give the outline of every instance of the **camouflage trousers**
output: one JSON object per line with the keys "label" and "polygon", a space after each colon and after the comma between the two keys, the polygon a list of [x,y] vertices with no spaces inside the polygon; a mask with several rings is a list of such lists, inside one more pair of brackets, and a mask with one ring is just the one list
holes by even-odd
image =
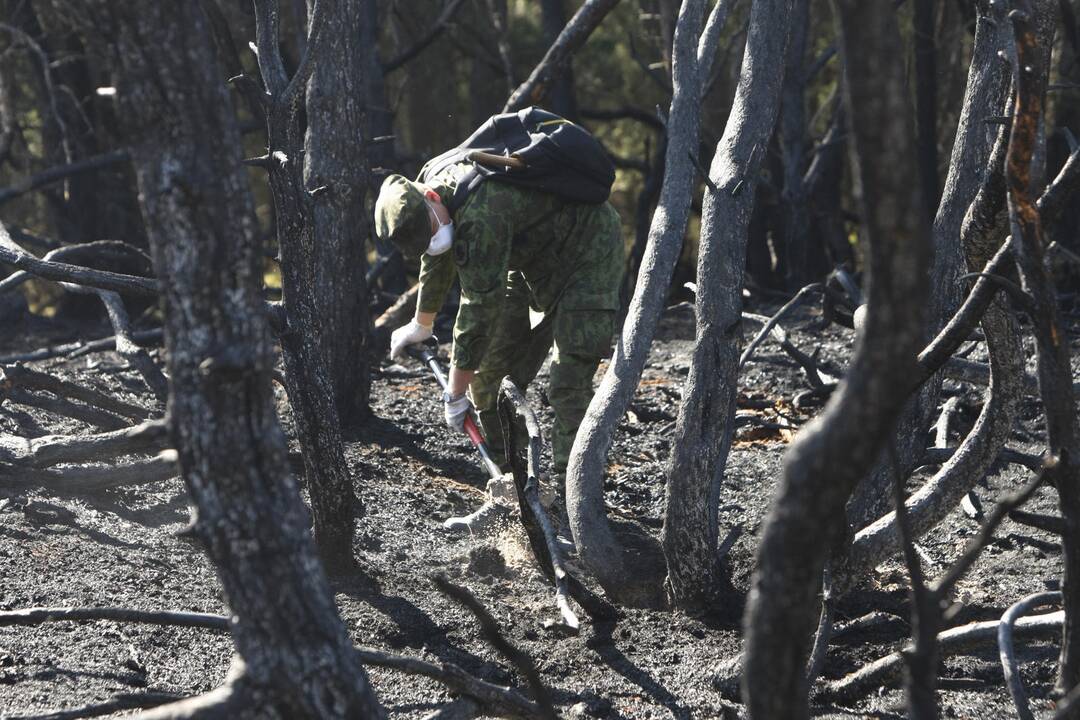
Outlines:
{"label": "camouflage trousers", "polygon": [[[585,320],[591,327],[568,328],[572,319],[559,306],[536,327],[531,329],[527,293],[516,291],[511,279],[508,297],[482,363],[470,387],[472,401],[480,416],[483,432],[497,462],[505,464],[504,450],[505,444],[496,408],[498,389],[503,377],[508,376],[523,392],[534,379],[554,345],[547,394],[556,416],[550,437],[552,449],[553,471],[564,473],[575,434],[593,395],[593,379],[601,359],[606,353],[597,350],[598,344],[586,352],[566,341],[565,334],[571,329],[578,333],[587,331],[603,338],[605,346],[610,340],[614,318],[614,311],[602,311]],[[524,438],[522,426],[515,429]]]}
{"label": "camouflage trousers", "polygon": [[[553,471],[560,475],[564,473],[577,430],[593,395],[593,380],[600,361],[609,355],[616,314],[618,290],[622,275],[622,247],[620,239],[616,254],[596,278],[594,273],[587,278],[590,290],[599,286],[600,292],[585,293],[569,290],[535,328],[530,326],[528,291],[520,274],[510,273],[506,302],[493,333],[487,351],[470,388],[471,399],[480,416],[482,428],[497,462],[505,465],[505,443],[497,414],[496,403],[499,385],[503,377],[509,376],[523,391],[535,377],[553,348],[547,395],[556,416],[550,435]],[[524,440],[524,426],[514,429]]]}

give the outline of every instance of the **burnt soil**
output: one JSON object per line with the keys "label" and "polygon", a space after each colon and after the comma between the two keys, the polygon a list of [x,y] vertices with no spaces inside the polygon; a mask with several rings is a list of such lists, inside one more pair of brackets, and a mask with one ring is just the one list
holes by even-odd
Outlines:
{"label": "burnt soil", "polygon": [[[367,514],[358,523],[354,550],[361,571],[332,581],[344,621],[358,644],[456,664],[488,680],[525,688],[521,676],[481,638],[474,618],[435,590],[429,577],[440,572],[473,591],[495,616],[507,638],[532,656],[565,716],[602,718],[735,717],[737,706],[710,683],[717,663],[739,653],[738,603],[702,620],[663,610],[625,610],[620,620],[592,623],[584,614],[581,634],[572,637],[544,627],[556,615],[551,589],[537,568],[517,519],[483,535],[451,535],[440,526],[445,517],[469,512],[482,501],[485,476],[465,439],[444,429],[435,381],[417,366],[383,361],[373,377],[371,421],[346,433],[348,461]],[[185,489],[179,479],[77,496],[34,488],[13,490],[0,475],[0,610],[39,606],[119,606],[150,610],[226,611],[214,571],[195,543],[177,534],[189,520]],[[210,690],[224,679],[232,652],[228,636],[211,631],[107,622],[60,622],[31,627],[0,627],[0,717],[15,717],[98,703],[119,695],[153,692],[184,696]],[[789,440],[819,407],[795,407],[794,397],[809,387],[801,370],[772,341],[766,341],[741,376],[740,425],[722,485],[721,533],[742,529],[725,560],[737,590],[747,590],[756,542]],[[636,518],[653,533],[660,533],[665,475],[682,384],[688,371],[693,329],[685,308],[666,315],[636,398],[610,452],[607,498],[612,513]],[[1056,536],[1008,521],[958,588],[953,625],[996,617],[1026,594],[1059,586],[1060,548]],[[836,639],[831,646],[823,676],[834,679],[900,647],[909,633],[906,571],[899,560],[887,561],[837,604],[838,623],[880,610],[896,620]],[[940,699],[943,717],[988,719],[1014,716],[994,646],[989,645],[944,659]],[[31,362],[28,366],[112,392],[132,402],[153,406],[139,378],[111,351],[81,357]],[[448,702],[449,694],[434,681],[370,667],[370,679],[391,716],[419,718]],[[854,333],[834,325],[821,330],[815,310],[805,310],[784,321],[799,348],[840,369],[850,356]],[[1038,718],[1050,717],[1057,642],[1021,641],[1022,674]],[[0,433],[34,436],[94,432],[87,424],[26,406],[0,405]],[[931,575],[939,574],[978,530],[978,523],[957,509],[921,542]],[[814,705],[815,716],[891,718],[903,716],[903,692],[894,685],[873,690],[849,707]],[[0,341],[0,353],[19,352],[73,339],[71,326],[36,319]],[[1010,447],[1039,453],[1043,436],[1037,399],[1025,398]],[[950,443],[954,446],[975,420],[983,390],[946,380],[947,391],[963,399]],[[1010,465],[997,471],[975,491],[986,508],[1027,478],[1027,471]],[[551,421],[543,373],[528,395],[545,426]],[[1042,487],[1026,510],[1055,514],[1054,490]],[[284,426],[292,430],[285,394],[276,389]],[[768,315],[776,308],[766,305],[751,309]],[[979,360],[982,347],[974,346],[969,357]]]}

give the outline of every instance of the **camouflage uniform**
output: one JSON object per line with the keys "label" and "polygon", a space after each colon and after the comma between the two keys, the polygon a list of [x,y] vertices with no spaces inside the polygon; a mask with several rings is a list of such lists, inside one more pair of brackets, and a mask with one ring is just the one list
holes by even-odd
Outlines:
{"label": "camouflage uniform", "polygon": [[[455,226],[452,250],[440,256],[422,256],[418,311],[438,312],[456,275],[460,282],[461,302],[456,321],[452,361],[456,368],[478,370],[470,388],[471,399],[479,413],[484,432],[498,459],[502,457],[503,440],[495,408],[499,382],[507,374],[523,389],[534,378],[554,343],[548,392],[556,417],[552,438],[554,471],[564,472],[573,439],[593,393],[592,381],[600,360],[609,355],[624,265],[624,251],[618,214],[608,202],[598,206],[569,203],[554,196],[488,180],[480,185],[453,215]],[[456,179],[467,165],[452,166],[427,184],[447,203],[452,196]],[[530,323],[530,309],[544,315],[540,324]]]}

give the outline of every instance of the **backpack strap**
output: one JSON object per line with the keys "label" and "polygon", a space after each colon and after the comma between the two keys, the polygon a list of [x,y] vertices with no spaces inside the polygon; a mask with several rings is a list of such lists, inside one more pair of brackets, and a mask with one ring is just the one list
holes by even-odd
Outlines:
{"label": "backpack strap", "polygon": [[457,181],[457,185],[449,201],[446,205],[448,209],[452,214],[465,204],[469,196],[480,184],[485,179],[485,175],[479,172],[475,164],[471,168],[464,173]]}

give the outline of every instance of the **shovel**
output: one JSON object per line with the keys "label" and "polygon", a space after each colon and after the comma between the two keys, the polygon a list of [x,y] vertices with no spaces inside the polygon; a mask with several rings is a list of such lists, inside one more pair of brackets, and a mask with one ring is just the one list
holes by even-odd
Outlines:
{"label": "shovel", "polygon": [[[426,365],[431,371],[444,392],[448,392],[448,381],[439,361],[438,354],[438,343],[436,338],[432,336],[422,343],[417,343],[406,347],[406,354]],[[464,429],[470,440],[481,456],[485,468],[492,479],[500,479],[503,474],[498,465],[493,459],[489,448],[484,440],[477,424],[475,410],[471,409],[464,419]]]}

